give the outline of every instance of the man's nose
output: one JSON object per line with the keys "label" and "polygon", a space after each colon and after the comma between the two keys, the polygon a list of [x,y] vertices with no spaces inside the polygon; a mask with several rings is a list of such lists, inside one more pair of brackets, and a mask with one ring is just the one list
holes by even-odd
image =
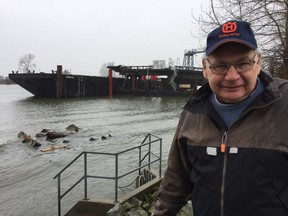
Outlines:
{"label": "man's nose", "polygon": [[240,76],[234,65],[230,65],[226,74],[225,75],[225,79],[230,80],[234,80],[239,78]]}

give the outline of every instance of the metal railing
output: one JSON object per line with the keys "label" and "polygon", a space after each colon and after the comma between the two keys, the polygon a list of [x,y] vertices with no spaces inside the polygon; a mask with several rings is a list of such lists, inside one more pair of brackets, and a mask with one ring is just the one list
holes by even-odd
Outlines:
{"label": "metal railing", "polygon": [[[116,153],[98,152],[84,151],[81,153],[66,166],[56,175],[54,177],[55,180],[57,177],[58,187],[58,216],[61,216],[61,199],[66,195],[76,186],[84,179],[84,200],[87,200],[87,178],[108,179],[115,181],[115,194],[114,203],[118,202],[118,181],[122,178],[137,171],[139,176],[141,174],[141,170],[145,167],[151,168],[150,165],[159,161],[159,177],[161,177],[162,161],[162,139],[154,135],[149,133],[145,138],[140,145],[124,150],[120,151]],[[115,175],[111,177],[112,176],[101,176],[89,175],[87,171],[87,154],[114,156],[115,160]],[[84,175],[70,187],[65,191],[61,195],[61,174],[82,156],[84,157]],[[138,167],[131,170],[123,174],[119,175],[119,156],[124,153],[138,149],[139,153],[139,158]],[[151,151],[151,145],[154,143],[159,143],[159,155],[156,154]],[[148,146],[148,150],[146,154],[142,156],[142,148]],[[146,158],[149,162],[143,163]],[[155,157],[151,160],[152,155]]]}

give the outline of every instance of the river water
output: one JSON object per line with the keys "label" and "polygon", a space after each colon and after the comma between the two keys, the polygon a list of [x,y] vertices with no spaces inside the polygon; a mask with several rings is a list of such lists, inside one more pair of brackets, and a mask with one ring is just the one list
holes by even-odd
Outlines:
{"label": "river water", "polygon": [[[42,99],[36,98],[18,85],[0,85],[0,117],[1,121],[0,128],[0,215],[7,216],[57,216],[57,182],[53,177],[79,154],[83,151],[112,152],[123,150],[140,144],[147,134],[151,133],[163,139],[163,163],[165,168],[167,157],[182,108],[188,98],[180,97],[128,97],[118,96],[111,99],[103,97],[99,98],[49,99]],[[70,135],[64,138],[60,138],[50,141],[43,137],[35,139],[43,145],[36,149],[23,144],[17,136],[20,130],[33,137],[44,129],[52,129],[56,131],[64,131],[69,124],[74,124],[80,128],[79,132]],[[107,180],[91,184],[89,179],[90,190],[88,192],[88,198],[109,198],[113,192],[113,182],[109,184]],[[62,199],[62,215],[68,210],[79,200],[83,198],[83,186],[78,186]],[[68,183],[61,185],[67,188],[76,182],[83,173],[83,162],[68,172],[62,179]],[[97,161],[91,158],[92,167],[111,173],[115,165],[109,159],[101,158]],[[41,148],[61,145],[67,141],[70,149],[60,149],[48,152],[40,152]],[[135,156],[131,154],[122,159],[123,166],[131,165],[129,159]],[[107,140],[100,140],[101,136],[107,136],[112,135]],[[123,180],[120,186],[126,184],[130,180]],[[95,138],[95,141],[90,141],[90,138]]]}

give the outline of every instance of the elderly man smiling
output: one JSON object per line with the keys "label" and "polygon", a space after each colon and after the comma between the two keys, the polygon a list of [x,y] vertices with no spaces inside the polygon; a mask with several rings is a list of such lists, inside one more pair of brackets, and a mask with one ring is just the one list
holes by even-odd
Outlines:
{"label": "elderly man smiling", "polygon": [[190,198],[192,202],[194,216],[288,216],[288,135],[286,131],[288,127],[288,82],[280,79],[271,77],[261,69],[261,53],[258,48],[256,38],[248,22],[231,20],[223,24],[211,32],[207,38],[206,53],[202,60],[204,77],[209,81],[203,86],[189,99],[182,112],[169,154],[168,164],[160,190],[154,215],[176,215]]}

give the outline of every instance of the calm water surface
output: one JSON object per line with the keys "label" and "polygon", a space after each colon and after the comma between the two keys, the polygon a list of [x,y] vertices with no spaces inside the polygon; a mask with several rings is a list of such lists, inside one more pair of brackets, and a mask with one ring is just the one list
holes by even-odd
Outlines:
{"label": "calm water surface", "polygon": [[[44,216],[57,215],[57,181],[52,178],[80,153],[84,150],[90,151],[113,152],[126,149],[141,143],[147,133],[151,133],[163,139],[163,149],[164,167],[181,110],[186,101],[183,97],[174,98],[168,97],[114,97],[113,99],[105,98],[47,99],[35,98],[28,92],[17,85],[0,85],[0,180],[0,214],[4,216]],[[17,136],[21,130],[33,137],[43,129],[52,129],[58,131],[64,131],[69,124],[74,124],[80,128],[80,132],[48,142],[45,138],[35,138],[43,145],[37,149],[32,149],[21,142]],[[96,183],[88,182],[90,188],[88,194],[88,198],[105,198],[112,195],[114,182],[101,181]],[[83,186],[78,186],[62,200],[62,214],[68,211],[78,200],[83,198]],[[81,176],[83,172],[83,161],[74,167],[63,176],[63,188],[67,188],[76,182]],[[90,159],[96,173],[103,172],[113,173],[114,165],[106,158]],[[63,145],[64,140],[68,142],[70,149],[66,149],[43,153],[39,150],[44,147]],[[122,160],[123,166],[127,166],[127,161],[134,160],[134,155],[126,155]],[[103,135],[112,134],[112,138],[105,140],[98,139]],[[129,180],[123,180],[120,184],[125,185]],[[93,137],[97,141],[89,141]]]}

